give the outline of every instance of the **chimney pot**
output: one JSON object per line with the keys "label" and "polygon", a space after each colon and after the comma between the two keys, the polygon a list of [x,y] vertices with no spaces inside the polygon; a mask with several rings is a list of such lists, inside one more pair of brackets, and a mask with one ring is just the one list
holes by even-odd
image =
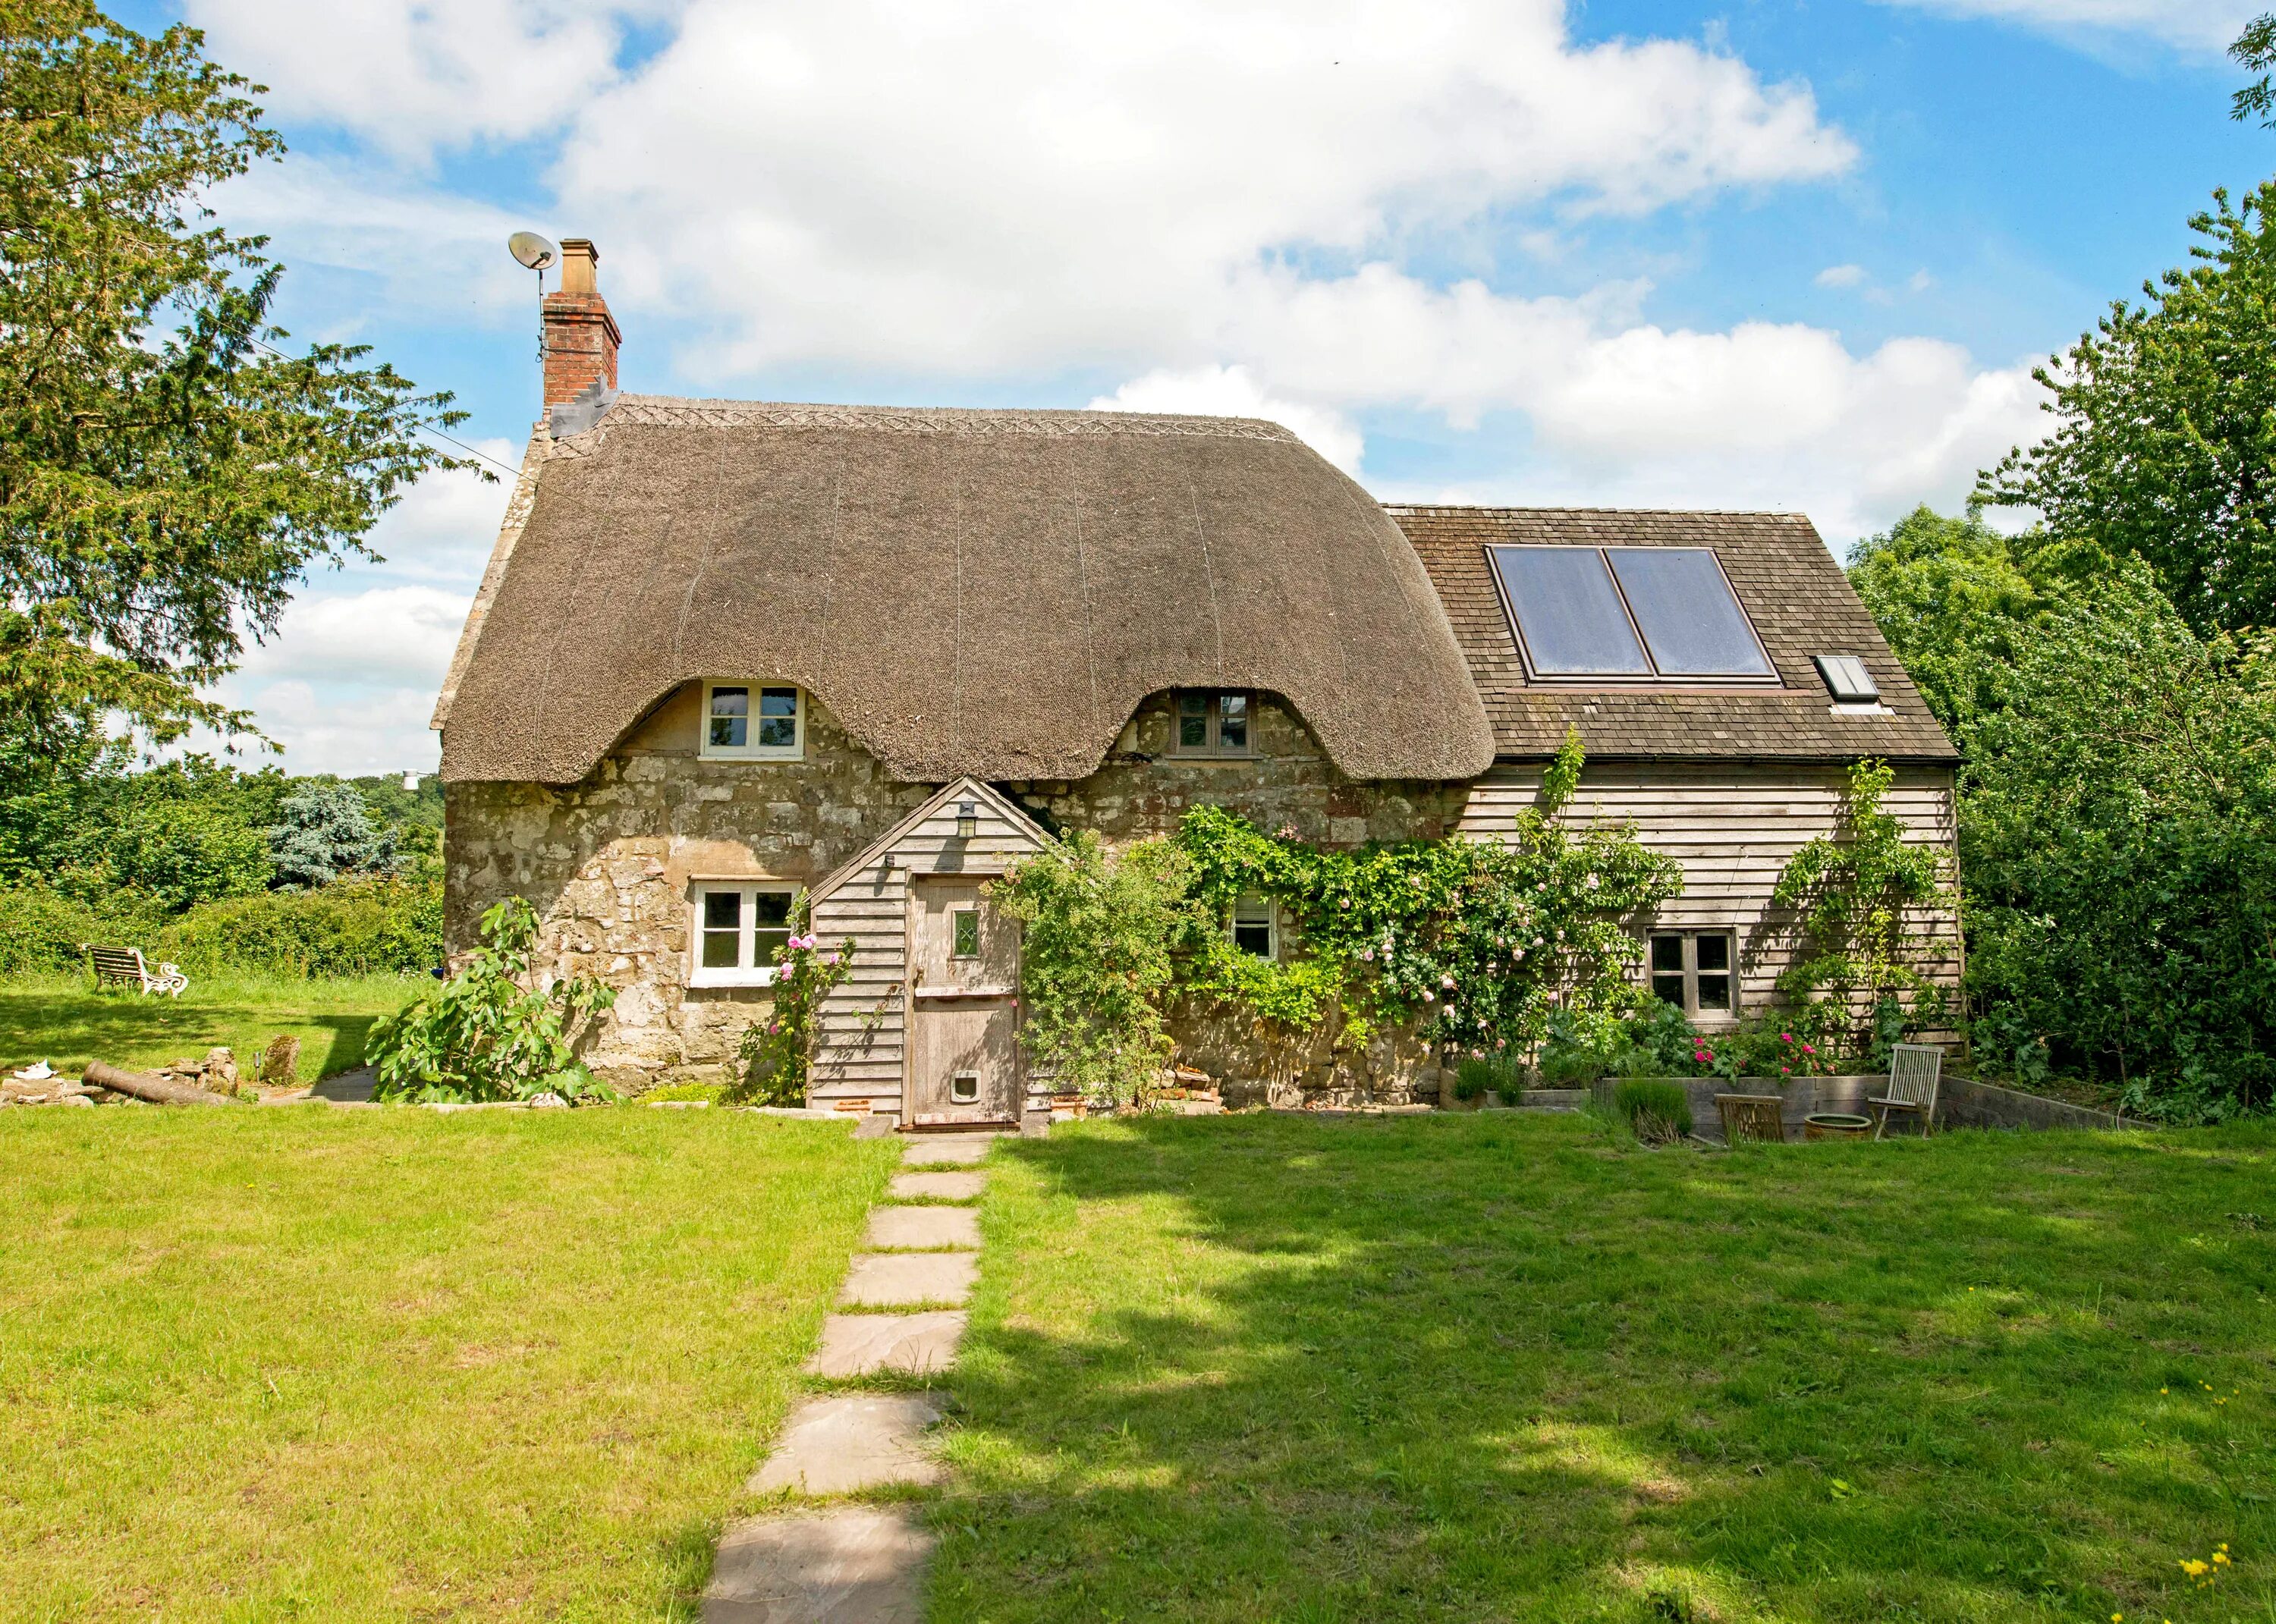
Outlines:
{"label": "chimney pot", "polygon": [[560,243],[561,262],[559,291],[565,293],[597,295],[596,272],[598,259],[597,250],[590,239],[569,238]]}
{"label": "chimney pot", "polygon": [[590,239],[569,238],[561,241],[560,287],[543,297],[543,322],[545,342],[543,398],[547,411],[570,403],[596,386],[612,395],[618,385],[618,353],[622,337],[596,285],[597,250]]}

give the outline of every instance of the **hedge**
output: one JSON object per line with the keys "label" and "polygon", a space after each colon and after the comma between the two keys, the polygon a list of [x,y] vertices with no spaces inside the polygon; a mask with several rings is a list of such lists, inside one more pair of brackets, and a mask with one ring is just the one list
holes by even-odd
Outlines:
{"label": "hedge", "polygon": [[38,886],[0,889],[0,975],[67,972],[83,964],[77,945],[88,942],[140,946],[151,960],[173,961],[193,975],[249,975],[322,976],[425,972],[442,958],[442,896],[439,885],[359,879],[307,891],[273,891],[209,902],[172,918],[125,910],[106,910]]}

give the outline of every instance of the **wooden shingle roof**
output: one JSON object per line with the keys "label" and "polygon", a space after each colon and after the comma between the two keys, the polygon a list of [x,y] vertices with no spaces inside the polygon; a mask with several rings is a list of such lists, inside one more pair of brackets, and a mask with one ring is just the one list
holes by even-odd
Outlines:
{"label": "wooden shingle roof", "polygon": [[[1956,753],[1810,522],[1800,515],[1388,505],[1385,510],[1405,532],[1438,589],[1492,724],[1498,756],[1525,760],[1553,755],[1569,725],[1577,726],[1591,758],[1843,760],[1867,755],[1912,762],[1952,762]],[[1485,550],[1509,544],[1706,547],[1713,549],[1779,675],[1778,688],[1593,687],[1529,681]],[[1857,656],[1876,679],[1887,715],[1836,712],[1811,656],[1828,653]]]}

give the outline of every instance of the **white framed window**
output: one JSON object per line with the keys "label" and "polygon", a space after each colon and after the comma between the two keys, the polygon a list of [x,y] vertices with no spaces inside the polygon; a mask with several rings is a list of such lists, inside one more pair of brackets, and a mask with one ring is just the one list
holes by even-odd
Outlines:
{"label": "white framed window", "polygon": [[1227,930],[1236,950],[1263,959],[1276,960],[1279,958],[1279,924],[1277,905],[1268,899],[1248,892],[1236,899],[1231,913]]}
{"label": "white framed window", "polygon": [[805,712],[803,691],[793,686],[750,683],[709,682],[705,683],[699,755],[708,759],[744,760],[796,760],[803,758]]}
{"label": "white framed window", "polygon": [[1738,1012],[1735,939],[1728,930],[1651,931],[1648,937],[1649,968],[1652,993],[1695,1018],[1734,1017]]}
{"label": "white framed window", "polygon": [[1183,756],[1243,758],[1253,755],[1253,727],[1255,707],[1252,695],[1246,691],[1184,690],[1176,694],[1172,746],[1173,755]]}
{"label": "white framed window", "polygon": [[799,888],[784,883],[701,882],[693,887],[688,986],[750,987],[771,985],[778,973],[775,952],[788,941]]}

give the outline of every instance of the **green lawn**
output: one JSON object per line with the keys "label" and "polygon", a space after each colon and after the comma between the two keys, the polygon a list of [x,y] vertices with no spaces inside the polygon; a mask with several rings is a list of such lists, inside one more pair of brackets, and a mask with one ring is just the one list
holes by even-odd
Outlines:
{"label": "green lawn", "polygon": [[[1703,1152],[1619,1150],[1583,1118],[1501,1116],[1316,1121],[1267,1117],[1081,1124],[1000,1149],[987,1199],[983,1280],[955,1386],[963,1404],[931,1605],[936,1619],[1947,1620],[2266,1620],[2276,1618],[2276,1133],[2265,1127],[2152,1135],[1953,1134],[1932,1142]],[[2201,1589],[2179,1567],[2224,1543],[2234,1562]]]}
{"label": "green lawn", "polygon": [[75,1074],[93,1059],[133,1068],[198,1057],[216,1044],[228,1045],[247,1070],[272,1037],[288,1032],[302,1040],[299,1074],[305,1082],[360,1065],[367,1032],[376,1016],[391,1013],[433,986],[431,980],[390,975],[337,980],[216,979],[197,981],[178,1000],[130,990],[94,990],[88,977],[79,975],[0,981],[0,1066],[13,1068],[41,1059]]}
{"label": "green lawn", "polygon": [[0,1617],[11,1620],[626,1620],[692,1618],[717,1530],[800,1383],[798,1370],[897,1145],[853,1142],[842,1127],[713,1112],[434,1112],[300,1107],[222,1112],[8,1110],[0,1122]]}

